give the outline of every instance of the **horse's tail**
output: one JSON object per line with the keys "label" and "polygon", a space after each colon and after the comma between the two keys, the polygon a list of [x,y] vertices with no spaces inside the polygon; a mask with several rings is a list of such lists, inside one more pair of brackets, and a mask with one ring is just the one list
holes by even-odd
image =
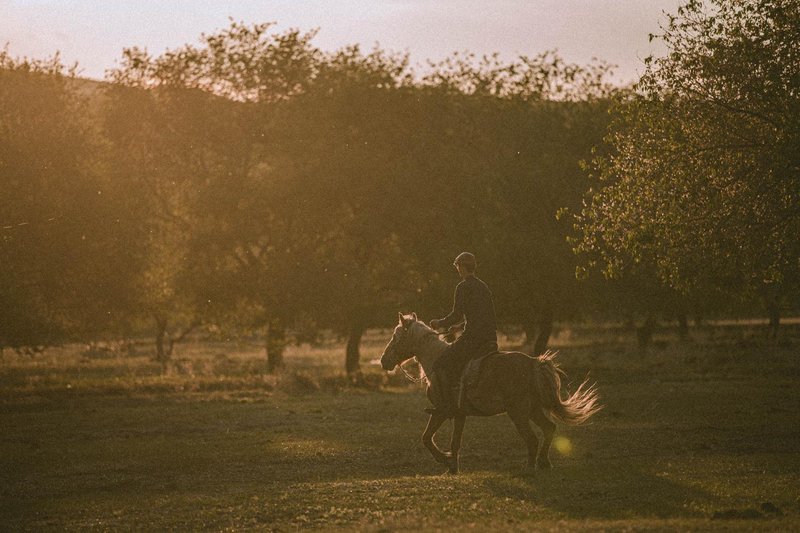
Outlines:
{"label": "horse's tail", "polygon": [[562,400],[561,391],[561,377],[567,375],[553,360],[557,353],[548,351],[539,356],[531,358],[534,370],[533,375],[534,386],[544,409],[550,413],[554,418],[566,424],[575,425],[583,423],[602,408],[595,384],[589,385],[588,380],[584,380],[573,394]]}

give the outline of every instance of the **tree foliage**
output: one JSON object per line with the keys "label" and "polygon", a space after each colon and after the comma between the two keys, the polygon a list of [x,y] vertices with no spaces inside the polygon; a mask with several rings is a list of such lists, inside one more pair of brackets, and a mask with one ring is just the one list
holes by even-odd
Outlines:
{"label": "tree foliage", "polygon": [[661,36],[670,51],[665,57],[651,60],[633,95],[620,101],[617,116],[607,138],[611,153],[594,158],[592,169],[599,185],[588,193],[585,207],[578,217],[576,249],[611,276],[650,268],[662,282],[685,293],[714,290],[729,294],[755,294],[767,287],[789,287],[797,283],[800,266],[800,112],[800,57],[796,41],[800,28],[800,4],[791,0],[751,1],[717,0],[704,2],[692,0],[670,16]]}
{"label": "tree foliage", "polygon": [[57,56],[46,60],[13,59],[3,50],[0,54],[0,183],[3,193],[0,197],[0,294],[0,344],[14,347],[39,345],[71,339],[103,336],[119,328],[131,296],[130,269],[132,263],[127,253],[125,214],[116,210],[117,196],[95,155],[100,146],[85,97],[80,95],[81,83],[75,76],[75,70],[64,67]]}
{"label": "tree foliage", "polygon": [[[600,62],[585,66],[568,64],[553,52],[509,62],[458,54],[417,75],[406,54],[350,46],[326,52],[313,45],[314,32],[274,31],[273,25],[231,23],[228,28],[155,57],[137,47],[124,50],[119,68],[109,72],[107,84],[91,95],[92,113],[70,112],[44,129],[63,132],[66,159],[55,162],[60,187],[85,187],[72,196],[61,189],[53,195],[87,220],[81,229],[95,240],[96,269],[70,255],[70,266],[85,265],[81,291],[63,299],[95,313],[59,313],[73,321],[62,329],[76,338],[93,338],[94,314],[112,312],[121,322],[102,326],[118,334],[147,333],[156,339],[156,354],[166,366],[173,344],[201,322],[217,333],[263,335],[270,368],[279,368],[284,343],[309,337],[299,331],[325,327],[348,337],[346,371],[358,374],[358,343],[365,328],[383,325],[401,309],[439,316],[450,305],[455,278],[450,261],[459,252],[472,249],[482,261],[481,273],[495,289],[498,309],[504,323],[538,324],[578,314],[588,298],[571,276],[576,263],[564,239],[567,228],[554,218],[559,207],[578,207],[586,182],[577,162],[599,141],[608,121],[607,106],[614,89],[607,83],[608,66]],[[47,283],[14,270],[3,289],[9,294],[30,281],[41,294]],[[16,291],[42,317],[59,308],[53,300]],[[64,101],[80,100],[69,84],[62,84]],[[44,188],[39,171],[31,174],[31,192]],[[24,133],[22,125],[8,130]]]}

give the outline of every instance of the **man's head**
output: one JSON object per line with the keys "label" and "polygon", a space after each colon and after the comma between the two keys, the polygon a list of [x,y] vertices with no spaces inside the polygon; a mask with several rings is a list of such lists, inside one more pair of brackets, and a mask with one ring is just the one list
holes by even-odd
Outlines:
{"label": "man's head", "polygon": [[462,278],[475,273],[477,265],[475,257],[472,253],[467,252],[463,252],[455,258],[454,263],[453,263]]}

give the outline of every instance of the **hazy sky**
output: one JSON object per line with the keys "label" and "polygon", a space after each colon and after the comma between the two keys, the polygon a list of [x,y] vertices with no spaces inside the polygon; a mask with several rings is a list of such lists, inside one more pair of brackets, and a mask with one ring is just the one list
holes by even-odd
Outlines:
{"label": "hazy sky", "polygon": [[249,23],[275,20],[279,28],[321,29],[314,43],[325,50],[333,50],[346,44],[359,43],[369,48],[377,42],[385,49],[410,52],[412,63],[423,65],[427,59],[440,59],[455,51],[467,50],[481,54],[498,52],[506,59],[557,49],[567,61],[585,64],[595,56],[617,65],[617,81],[631,81],[643,70],[642,59],[651,53],[659,54],[664,51],[657,42],[649,43],[647,34],[657,32],[664,19],[663,11],[675,12],[680,0],[238,0],[0,0],[0,47],[6,43],[12,56],[46,57],[59,50],[65,63],[78,62],[82,76],[102,78],[106,69],[114,67],[124,47],[137,46],[146,48],[153,54],[188,43],[196,43],[201,33],[211,33],[228,25],[228,17]]}

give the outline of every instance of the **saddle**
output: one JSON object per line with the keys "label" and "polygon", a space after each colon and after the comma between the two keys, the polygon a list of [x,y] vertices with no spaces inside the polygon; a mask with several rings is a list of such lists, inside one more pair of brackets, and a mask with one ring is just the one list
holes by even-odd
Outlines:
{"label": "saddle", "polygon": [[483,398],[481,392],[478,387],[483,368],[485,362],[502,353],[496,349],[496,344],[487,345],[487,349],[478,352],[484,354],[470,360],[465,367],[461,375],[458,394],[458,406],[460,410],[466,410],[470,407],[475,410],[483,411],[479,405],[489,398]]}

